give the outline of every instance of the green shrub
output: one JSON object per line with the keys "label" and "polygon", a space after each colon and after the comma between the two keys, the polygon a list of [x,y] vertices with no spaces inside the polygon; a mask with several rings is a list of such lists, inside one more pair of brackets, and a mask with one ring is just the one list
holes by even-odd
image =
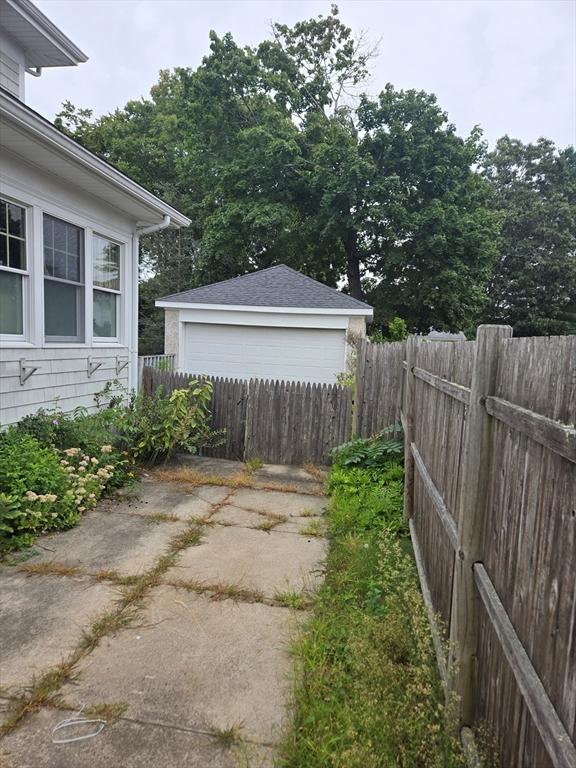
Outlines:
{"label": "green shrub", "polygon": [[106,463],[114,466],[114,472],[107,484],[108,489],[120,487],[130,481],[133,476],[133,465],[129,458],[126,441],[122,437],[118,425],[126,408],[117,404],[105,407],[96,413],[90,414],[83,408],[78,408],[70,415],[58,410],[45,411],[41,409],[34,414],[25,417],[9,430],[13,433],[32,436],[44,446],[62,450],[77,448],[84,454],[94,457],[100,457],[102,446],[111,446]]}
{"label": "green shrub", "polygon": [[392,459],[400,459],[403,455],[403,443],[398,437],[390,436],[399,433],[399,425],[393,425],[385,430],[379,435],[368,439],[358,438],[339,446],[332,451],[332,459],[335,466],[347,467],[351,466],[374,467],[383,467]]}
{"label": "green shrub", "polygon": [[1,535],[5,549],[10,538],[12,547],[28,543],[41,531],[73,525],[79,518],[69,480],[57,454],[52,448],[43,446],[33,437],[10,431],[0,437],[0,493],[4,494],[3,525]]}
{"label": "green shrub", "polygon": [[392,532],[399,534],[406,532],[402,511],[403,505],[403,467],[397,462],[390,462],[380,470],[336,467],[332,469],[329,480],[328,489],[332,496],[330,520],[330,529],[334,534],[353,533],[373,529],[386,528]]}
{"label": "green shrub", "polygon": [[42,445],[37,438],[18,428],[13,428],[0,435],[0,550],[6,551],[30,544],[39,533],[70,527],[78,522],[82,513],[94,506],[105,491],[117,484],[127,462],[126,458],[114,453],[111,445],[100,445],[96,455],[90,455],[76,446],[59,451],[50,445]]}
{"label": "green shrub", "polygon": [[212,387],[208,380],[191,380],[187,388],[174,390],[169,396],[165,396],[161,386],[151,395],[140,393],[134,398],[119,425],[120,431],[124,438],[131,447],[135,459],[154,463],[162,459],[168,459],[180,450],[196,454],[202,446],[215,444],[221,433],[213,431],[209,426],[210,412],[208,408],[211,397]]}

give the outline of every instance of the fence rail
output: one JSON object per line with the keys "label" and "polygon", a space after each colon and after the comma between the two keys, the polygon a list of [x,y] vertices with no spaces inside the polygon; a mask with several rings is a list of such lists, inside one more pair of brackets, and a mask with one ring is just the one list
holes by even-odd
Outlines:
{"label": "fence rail", "polygon": [[[476,341],[447,344],[410,338],[407,344],[402,421],[406,430],[406,484],[405,511],[410,527],[423,594],[431,619],[440,672],[446,682],[448,695],[457,695],[459,725],[473,726],[485,720],[496,737],[502,767],[575,768],[576,764],[576,568],[576,471],[576,399],[575,395],[576,337],[512,339],[508,328],[480,326]],[[451,638],[448,658],[439,638]]]}

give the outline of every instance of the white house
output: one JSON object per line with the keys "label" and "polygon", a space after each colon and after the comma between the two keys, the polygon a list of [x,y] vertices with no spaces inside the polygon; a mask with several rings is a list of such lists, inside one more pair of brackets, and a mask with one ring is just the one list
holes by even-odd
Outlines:
{"label": "white house", "polygon": [[257,378],[326,383],[334,383],[338,374],[346,370],[351,347],[351,336],[366,336],[366,320],[372,319],[373,309],[366,304],[310,278],[284,265],[280,265],[221,282],[189,290],[157,300],[156,305],[165,309],[165,354],[176,354],[176,368],[181,371],[244,379]]}
{"label": "white house", "polygon": [[94,407],[94,396],[109,380],[118,379],[129,388],[137,386],[138,236],[169,226],[188,226],[190,220],[69,138],[25,104],[25,72],[39,77],[44,67],[77,65],[87,60],[83,53],[28,0],[0,0],[0,424],[9,424],[42,407],[59,407],[68,412],[79,406]]}

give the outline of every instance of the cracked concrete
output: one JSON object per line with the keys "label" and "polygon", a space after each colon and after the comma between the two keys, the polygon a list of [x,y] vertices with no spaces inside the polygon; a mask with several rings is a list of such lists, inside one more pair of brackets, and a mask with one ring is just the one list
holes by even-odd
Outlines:
{"label": "cracked concrete", "polygon": [[[193,768],[270,767],[273,763],[273,746],[285,724],[290,692],[291,663],[288,646],[299,616],[289,609],[268,604],[277,592],[312,590],[319,584],[326,541],[298,534],[300,529],[318,518],[325,503],[313,478],[295,468],[263,468],[259,473],[302,488],[302,494],[211,485],[195,487],[144,479],[135,495],[102,504],[84,518],[78,528],[40,539],[37,555],[22,565],[65,564],[79,567],[73,575],[25,575],[17,565],[0,569],[3,616],[9,617],[0,624],[1,683],[25,690],[35,673],[45,672],[71,654],[82,633],[101,612],[113,611],[120,587],[94,581],[94,572],[110,570],[128,577],[150,572],[173,539],[194,520],[206,519],[217,525],[202,525],[202,543],[184,548],[158,584],[150,587],[135,623],[101,639],[97,647],[76,664],[74,680],[59,690],[68,712],[45,707],[29,715],[0,743],[0,763],[20,768],[101,768],[105,766]],[[64,745],[52,744],[52,728],[78,706],[125,702],[126,710],[118,722],[107,726],[96,738]],[[241,464],[210,459],[193,465],[196,470],[229,477],[243,469]],[[249,590],[241,599],[215,599],[215,593],[199,594],[174,585],[178,582],[219,586],[218,598],[231,597],[227,586]],[[268,519],[275,523],[279,514],[288,518],[267,533],[254,527]],[[218,734],[232,728],[239,740],[225,748]],[[150,519],[152,515],[178,517],[177,521]],[[3,699],[2,718],[9,716]]]}

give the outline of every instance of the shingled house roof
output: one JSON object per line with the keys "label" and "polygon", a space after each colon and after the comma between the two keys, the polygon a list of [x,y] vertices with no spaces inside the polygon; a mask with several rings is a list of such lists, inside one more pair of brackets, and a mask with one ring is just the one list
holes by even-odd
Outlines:
{"label": "shingled house roof", "polygon": [[157,303],[161,306],[165,303],[200,304],[247,306],[310,308],[342,310],[364,310],[371,315],[372,309],[369,305],[302,274],[282,264],[220,282],[192,289],[158,299]]}

